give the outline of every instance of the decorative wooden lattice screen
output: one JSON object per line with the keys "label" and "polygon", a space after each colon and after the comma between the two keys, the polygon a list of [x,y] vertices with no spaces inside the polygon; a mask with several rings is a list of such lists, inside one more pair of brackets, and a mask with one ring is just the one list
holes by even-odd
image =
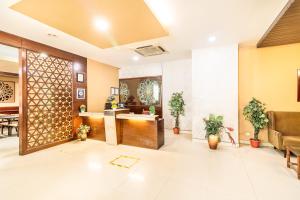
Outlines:
{"label": "decorative wooden lattice screen", "polygon": [[72,99],[73,95],[72,84],[72,62],[67,60],[49,56],[43,56],[39,53],[27,50],[26,52],[27,78],[27,104],[28,108],[27,115],[27,150],[41,147],[53,144],[73,138],[72,131],[73,118],[72,115]]}

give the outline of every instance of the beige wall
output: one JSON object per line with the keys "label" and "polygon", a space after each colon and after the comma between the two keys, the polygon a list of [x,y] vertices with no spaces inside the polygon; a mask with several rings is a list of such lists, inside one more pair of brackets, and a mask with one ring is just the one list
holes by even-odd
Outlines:
{"label": "beige wall", "polygon": [[15,103],[0,103],[0,107],[18,106],[19,106],[19,92],[18,87],[19,89],[18,84],[18,78],[12,77],[0,76],[0,80],[5,81],[11,81],[15,82]]}
{"label": "beige wall", "polygon": [[[292,44],[294,45],[289,45],[256,49],[258,48],[240,48],[239,51],[239,132],[241,140],[247,140],[252,136],[253,130],[250,124],[244,120],[242,113],[242,109],[253,96],[266,104],[268,110],[283,111],[300,111],[300,102],[297,102],[297,69],[300,68],[300,44]],[[265,129],[260,136],[262,140],[267,141],[267,132]],[[250,137],[245,133],[250,132]]]}
{"label": "beige wall", "polygon": [[105,102],[108,96],[110,96],[110,88],[113,87],[119,87],[119,77],[118,73],[119,69],[115,67],[109,65],[103,64],[93,60],[88,59],[87,62],[87,97],[88,111],[93,112],[103,112],[104,108]]}

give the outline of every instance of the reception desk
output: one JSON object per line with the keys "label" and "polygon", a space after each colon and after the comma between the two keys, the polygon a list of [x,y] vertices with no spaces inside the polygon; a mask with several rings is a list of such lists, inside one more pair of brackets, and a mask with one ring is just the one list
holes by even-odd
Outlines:
{"label": "reception desk", "polygon": [[155,149],[159,149],[164,143],[164,120],[157,115],[153,115],[133,114],[117,114],[116,117],[117,121],[120,125],[120,133],[118,134],[120,138],[120,143],[122,144],[140,147]]}
{"label": "reception desk", "polygon": [[122,144],[140,147],[155,149],[159,149],[164,143],[164,120],[157,115],[130,114],[128,109],[119,109],[115,110],[106,110],[102,113],[88,112],[78,114],[82,119],[82,123],[90,126],[92,131],[88,134],[88,138],[97,140],[106,141],[107,144],[114,145]]}

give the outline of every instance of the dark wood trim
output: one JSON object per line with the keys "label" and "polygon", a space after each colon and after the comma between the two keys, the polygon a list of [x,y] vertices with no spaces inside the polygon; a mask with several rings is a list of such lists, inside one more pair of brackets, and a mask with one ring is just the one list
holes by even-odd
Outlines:
{"label": "dark wood trim", "polygon": [[0,107],[0,113],[3,114],[18,114],[19,112],[19,107],[17,106],[9,106],[5,107]]}
{"label": "dark wood trim", "polygon": [[157,75],[159,76],[152,76],[138,77],[124,78],[120,78],[119,81],[125,80],[136,79],[142,79],[155,78],[159,78],[160,77],[162,81],[162,75]]}
{"label": "dark wood trim", "polygon": [[8,72],[0,71],[0,76],[11,77],[13,77],[18,78],[19,76],[19,74],[18,73],[14,73]]}
{"label": "dark wood trim", "polygon": [[300,102],[300,69],[296,70],[298,71],[297,73],[298,79],[297,77],[298,83],[298,102]]}

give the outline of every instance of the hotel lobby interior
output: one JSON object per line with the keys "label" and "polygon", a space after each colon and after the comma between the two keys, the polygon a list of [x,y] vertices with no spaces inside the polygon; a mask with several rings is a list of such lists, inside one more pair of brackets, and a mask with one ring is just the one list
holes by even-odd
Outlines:
{"label": "hotel lobby interior", "polygon": [[300,200],[300,55],[300,0],[81,0],[0,0],[0,199],[7,200],[120,200],[266,200]]}

